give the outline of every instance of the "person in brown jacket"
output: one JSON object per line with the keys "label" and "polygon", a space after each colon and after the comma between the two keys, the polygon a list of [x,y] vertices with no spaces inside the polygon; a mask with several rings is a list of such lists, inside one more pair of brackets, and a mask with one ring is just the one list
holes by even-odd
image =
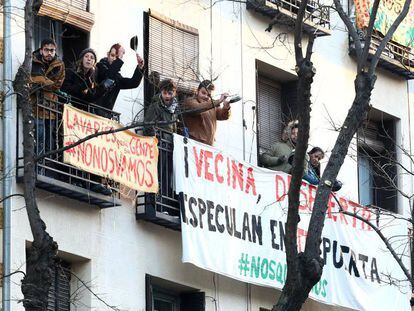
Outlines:
{"label": "person in brown jacket", "polygon": [[32,89],[31,102],[33,106],[33,112],[36,124],[36,143],[37,148],[36,153],[39,154],[52,150],[56,147],[57,140],[56,121],[56,107],[57,96],[54,92],[59,90],[63,83],[65,76],[65,67],[63,62],[56,56],[56,49],[57,45],[53,39],[44,39],[41,43],[41,48],[33,52],[31,78]]}
{"label": "person in brown jacket", "polygon": [[[189,137],[193,139],[208,145],[213,145],[216,131],[217,120],[227,120],[230,115],[230,105],[227,99],[228,95],[227,93],[222,94],[219,100],[212,100],[212,93],[214,90],[214,86],[212,82],[208,80],[205,80],[200,83],[195,97],[189,98],[184,101],[183,112],[184,126],[189,130]],[[222,107],[219,106],[223,103]]]}

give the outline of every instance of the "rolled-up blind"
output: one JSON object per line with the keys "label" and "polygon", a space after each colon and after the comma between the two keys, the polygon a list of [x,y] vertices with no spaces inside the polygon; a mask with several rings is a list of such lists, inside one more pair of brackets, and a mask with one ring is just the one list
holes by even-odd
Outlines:
{"label": "rolled-up blind", "polygon": [[273,81],[262,77],[258,77],[257,103],[258,141],[259,148],[261,152],[269,149],[273,143],[280,141],[283,124],[282,123],[282,94],[280,85]]}
{"label": "rolled-up blind", "polygon": [[88,12],[89,0],[44,0],[39,3],[41,4],[36,7],[37,15],[42,16],[47,16],[53,19],[61,21],[72,25],[83,30],[90,32],[94,23],[94,14]]}
{"label": "rolled-up blind", "polygon": [[156,72],[160,74],[160,80],[167,78],[173,79],[177,83],[179,91],[192,92],[198,86],[199,82],[198,76],[199,72],[199,38],[197,29],[191,27],[170,19],[152,11],[149,14],[149,19],[148,66],[149,74]]}

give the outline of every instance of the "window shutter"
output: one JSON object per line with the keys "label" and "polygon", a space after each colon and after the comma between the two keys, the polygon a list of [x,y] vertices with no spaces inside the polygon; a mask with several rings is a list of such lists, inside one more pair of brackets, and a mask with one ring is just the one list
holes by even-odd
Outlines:
{"label": "window shutter", "polygon": [[258,81],[257,100],[258,104],[257,111],[258,133],[258,142],[260,151],[269,150],[272,144],[280,140],[283,125],[282,124],[282,111],[281,88],[279,84],[263,77],[259,77]]}
{"label": "window shutter", "polygon": [[205,293],[203,292],[195,292],[193,293],[182,293],[180,296],[180,311],[205,311]]}
{"label": "window shutter", "polygon": [[148,51],[148,74],[155,72],[160,73],[160,80],[170,78],[177,82],[178,90],[187,93],[191,93],[197,88],[199,81],[198,77],[199,69],[199,63],[198,59],[199,53],[199,38],[197,30],[154,12],[150,12],[149,17],[148,36],[149,34]]}
{"label": "window shutter", "polygon": [[63,262],[59,264],[56,264],[52,272],[52,284],[49,290],[48,297],[48,304],[47,311],[70,311],[70,281],[71,277],[70,270],[70,266],[67,262]]}
{"label": "window shutter", "polygon": [[44,1],[39,1],[40,5],[34,9],[37,11],[37,15],[42,16],[48,16],[53,19],[61,21],[72,25],[85,31],[90,32],[94,23],[94,14],[87,11],[89,8],[89,0],[42,0]]}
{"label": "window shutter", "polygon": [[70,281],[71,277],[70,272],[70,266],[66,265],[65,266],[62,262],[62,265],[58,267],[57,276],[56,296],[57,300],[57,311],[70,311]]}
{"label": "window shutter", "polygon": [[56,284],[56,271],[55,267],[52,271],[52,284],[49,289],[48,296],[48,302],[47,311],[55,311],[56,309],[56,298],[55,300],[56,294],[56,290],[55,292]]}

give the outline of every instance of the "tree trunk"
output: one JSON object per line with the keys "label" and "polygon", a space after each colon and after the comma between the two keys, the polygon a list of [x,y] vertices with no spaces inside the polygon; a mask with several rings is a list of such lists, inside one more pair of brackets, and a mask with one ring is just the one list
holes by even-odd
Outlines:
{"label": "tree trunk", "polygon": [[311,289],[319,280],[321,275],[321,269],[318,261],[316,265],[311,261],[305,259],[304,253],[297,253],[297,228],[300,218],[298,213],[299,205],[300,190],[304,168],[304,164],[308,143],[310,123],[311,89],[315,72],[313,64],[310,60],[305,58],[301,60],[298,66],[298,87],[297,92],[298,96],[299,116],[299,130],[292,170],[292,177],[288,193],[289,205],[285,239],[286,251],[286,257],[288,269],[287,274],[287,280],[277,304],[273,307],[272,311],[285,311],[300,310],[303,304],[306,300]]}
{"label": "tree trunk", "polygon": [[[319,184],[311,217],[306,243],[305,252],[299,254],[294,258],[288,261],[288,275],[287,280],[277,304],[273,307],[272,311],[299,311],[306,300],[313,286],[320,280],[323,270],[323,261],[320,255],[320,249],[321,239],[325,216],[331,188],[343,163],[348,150],[349,145],[355,133],[365,119],[369,108],[370,97],[377,77],[362,73],[356,77],[355,84],[356,95],[353,104],[341,129],[331,155],[330,159]],[[288,217],[287,231],[286,239],[288,238],[289,216]],[[288,241],[286,241],[287,251],[287,257],[289,257],[288,252],[293,250],[288,250]],[[289,214],[291,207],[291,202],[289,202]],[[297,234],[294,230],[290,235]]]}
{"label": "tree trunk", "polygon": [[51,275],[57,252],[57,245],[46,231],[46,225],[42,220],[38,209],[35,194],[36,171],[35,154],[35,123],[30,96],[31,49],[31,45],[33,25],[32,2],[34,1],[28,0],[25,5],[25,59],[23,64],[19,69],[13,84],[17,97],[17,105],[21,110],[23,122],[23,141],[24,163],[24,196],[28,218],[33,238],[33,242],[28,251],[26,266],[26,275],[22,281],[22,292],[24,296],[23,304],[26,311],[43,311],[47,309],[48,293],[52,280]]}

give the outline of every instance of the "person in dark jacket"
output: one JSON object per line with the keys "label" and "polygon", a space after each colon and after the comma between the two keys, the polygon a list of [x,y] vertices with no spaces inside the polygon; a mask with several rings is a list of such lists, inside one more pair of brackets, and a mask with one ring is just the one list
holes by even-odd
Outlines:
{"label": "person in dark jacket", "polygon": [[143,76],[144,60],[136,53],[137,62],[137,66],[132,77],[128,78],[122,77],[120,70],[124,63],[122,59],[125,53],[125,49],[118,43],[111,47],[106,57],[100,60],[97,65],[98,71],[98,77],[97,82],[101,83],[106,80],[109,79],[114,81],[114,87],[96,102],[98,105],[107,109],[112,110],[114,106],[119,93],[121,89],[133,89],[139,86]]}
{"label": "person in dark jacket", "polygon": [[94,103],[103,96],[106,90],[104,85],[98,85],[96,81],[96,70],[95,66],[97,57],[95,52],[92,48],[87,48],[80,53],[76,69],[67,69],[66,74],[66,78],[62,87],[62,91],[65,92],[74,97],[73,105],[78,108],[87,111],[89,107],[88,103]]}
{"label": "person in dark jacket", "polygon": [[319,147],[313,147],[308,153],[308,164],[307,169],[304,173],[303,179],[304,179],[313,185],[317,185],[319,183],[320,175],[320,161],[324,158],[324,154],[323,150]]}
{"label": "person in dark jacket", "polygon": [[32,93],[30,100],[33,107],[33,112],[36,124],[36,138],[37,154],[39,154],[55,149],[57,141],[56,122],[57,117],[56,110],[57,95],[55,94],[61,87],[65,77],[65,67],[63,61],[59,59],[56,53],[57,44],[53,39],[44,39],[41,43],[41,47],[32,53],[31,85],[33,89],[37,89],[40,91]]}
{"label": "person in dark jacket", "polygon": [[154,96],[150,104],[145,112],[144,118],[144,122],[172,122],[168,124],[163,124],[151,126],[146,126],[144,130],[144,134],[148,136],[150,135],[154,135],[154,127],[162,128],[173,133],[177,132],[177,123],[178,118],[179,108],[178,102],[176,98],[176,85],[172,79],[166,79],[161,81],[159,85],[160,93],[155,95]]}
{"label": "person in dark jacket", "polygon": [[[66,78],[62,87],[62,91],[63,91],[74,97],[75,101],[71,103],[78,108],[90,112],[100,114],[96,108],[89,105],[90,103],[94,104],[97,100],[103,96],[108,89],[104,82],[100,85],[97,84],[96,79],[96,70],[95,66],[97,57],[95,52],[92,48],[87,48],[80,53],[76,69],[68,69],[67,71]],[[106,195],[111,195],[113,191],[102,184],[102,178],[94,174],[90,174],[89,178],[94,183],[86,184],[80,181],[74,181],[74,185],[85,188],[86,187],[92,191]]]}

